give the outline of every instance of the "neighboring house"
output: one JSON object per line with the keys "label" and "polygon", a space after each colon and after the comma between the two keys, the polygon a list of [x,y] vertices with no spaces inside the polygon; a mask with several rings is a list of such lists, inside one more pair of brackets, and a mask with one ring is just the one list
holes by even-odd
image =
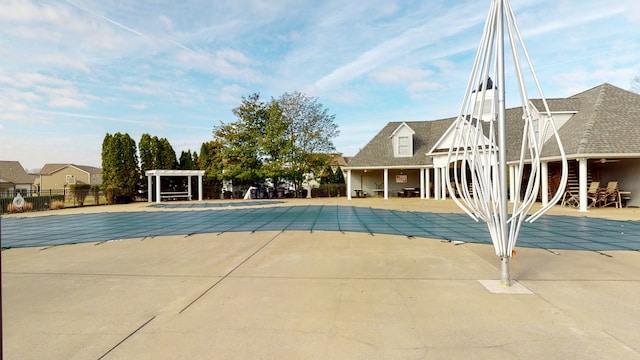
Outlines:
{"label": "neighboring house", "polygon": [[[603,187],[610,181],[617,181],[619,188],[631,192],[631,199],[627,202],[627,206],[640,206],[640,95],[606,83],[564,99],[548,99],[548,103],[570,164],[570,177],[574,178],[585,198],[589,181],[600,181]],[[424,198],[445,198],[447,194],[445,181],[447,172],[452,165],[447,162],[447,154],[451,141],[451,126],[455,118],[433,121],[405,122],[390,122],[343,168],[347,173],[348,196],[364,193],[372,195],[376,193],[385,197],[403,195],[415,195]],[[510,174],[514,174],[522,133],[522,108],[506,109],[507,129],[507,152]],[[553,189],[549,189],[549,179],[560,170],[560,152],[555,142],[549,141],[542,151],[542,173],[546,180],[541,183],[541,194],[553,193]],[[535,109],[544,110],[541,100],[530,100]],[[516,191],[511,183],[510,189],[512,197]],[[582,210],[586,210],[586,201],[580,205]],[[542,196],[542,201],[547,202],[547,196]]]}
{"label": "neighboring house", "polygon": [[13,197],[17,191],[21,191],[28,194],[32,189],[35,177],[34,175],[29,175],[18,161],[0,161],[0,194],[4,197]]}
{"label": "neighboring house", "polygon": [[67,188],[73,184],[81,184],[100,185],[102,182],[102,170],[99,168],[88,166],[84,166],[72,164],[46,164],[40,171],[36,180],[36,185],[39,186],[39,190],[58,190]]}

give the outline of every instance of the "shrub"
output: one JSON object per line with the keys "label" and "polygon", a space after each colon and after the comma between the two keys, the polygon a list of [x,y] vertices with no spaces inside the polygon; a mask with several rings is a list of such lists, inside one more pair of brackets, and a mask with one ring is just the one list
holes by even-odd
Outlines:
{"label": "shrub", "polygon": [[64,207],[64,201],[60,200],[55,200],[51,202],[50,208],[53,209],[63,209]]}
{"label": "shrub", "polygon": [[75,200],[78,202],[79,206],[83,206],[85,200],[88,195],[91,188],[91,185],[87,184],[72,184],[71,187]]}

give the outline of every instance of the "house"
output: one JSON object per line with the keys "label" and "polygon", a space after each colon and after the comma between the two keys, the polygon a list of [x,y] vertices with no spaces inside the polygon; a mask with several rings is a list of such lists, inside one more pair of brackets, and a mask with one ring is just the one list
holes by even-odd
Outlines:
{"label": "house", "polygon": [[29,193],[32,189],[35,177],[34,175],[29,175],[18,161],[0,161],[0,194],[4,197],[13,197],[17,191],[25,194]]}
{"label": "house", "polygon": [[40,190],[58,190],[67,188],[72,184],[81,184],[100,185],[102,182],[102,170],[96,167],[71,164],[46,164],[40,171],[36,180],[36,186],[38,186]]}
{"label": "house", "polygon": [[[589,181],[594,180],[605,184],[610,181],[617,181],[619,188],[630,193],[631,198],[627,202],[627,206],[640,206],[640,95],[606,83],[567,98],[551,99],[547,101],[570,165],[569,174],[585,197]],[[347,173],[348,196],[365,193],[383,196],[415,196],[440,199],[448,196],[445,182],[446,174],[450,167],[447,154],[450,143],[451,126],[455,117],[432,121],[402,122],[390,122],[343,168]],[[507,135],[507,156],[510,174],[513,174],[522,138],[522,108],[506,109]],[[542,148],[542,175],[548,180],[541,183],[542,195],[553,191],[549,187],[549,179],[560,167],[560,151],[554,141],[549,141],[549,145]],[[544,111],[542,100],[535,99],[530,101],[535,111]],[[582,202],[579,208],[585,212],[587,203]],[[516,192],[512,184],[510,188],[512,199]],[[543,202],[548,201],[548,196],[540,196]]]}

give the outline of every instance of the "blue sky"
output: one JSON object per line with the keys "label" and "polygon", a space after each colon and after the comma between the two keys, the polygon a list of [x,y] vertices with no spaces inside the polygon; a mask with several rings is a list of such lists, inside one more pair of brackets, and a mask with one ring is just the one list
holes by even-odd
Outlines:
{"label": "blue sky", "polygon": [[[491,1],[487,0],[358,1],[220,0],[215,1],[169,0],[71,0],[67,1],[5,0],[0,4],[0,160],[19,160],[25,168],[36,169],[47,163],[73,163],[100,167],[101,143],[106,133],[127,132],[137,143],[144,132],[168,139],[178,154],[187,149],[199,151],[201,143],[211,140],[213,125],[235,120],[230,110],[239,105],[241,97],[258,92],[266,99],[296,90],[315,97],[335,116],[342,135],[334,140],[337,150],[348,156],[354,155],[389,121],[433,120],[457,115]],[[634,77],[640,75],[640,0],[511,0],[518,23],[546,97],[566,97],[606,82],[628,90]]]}

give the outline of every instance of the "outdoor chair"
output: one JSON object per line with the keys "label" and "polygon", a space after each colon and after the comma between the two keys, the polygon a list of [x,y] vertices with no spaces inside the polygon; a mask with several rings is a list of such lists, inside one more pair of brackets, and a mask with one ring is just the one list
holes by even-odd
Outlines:
{"label": "outdoor chair", "polygon": [[609,181],[606,188],[600,189],[598,196],[597,205],[605,207],[614,204],[618,207],[621,207],[620,200],[618,185],[618,181]]}
{"label": "outdoor chair", "polygon": [[598,181],[592,181],[587,191],[587,197],[588,201],[590,201],[589,207],[593,206],[597,203],[598,199],[598,196],[600,188],[600,182]]}
{"label": "outdoor chair", "polygon": [[566,190],[561,203],[561,207],[563,207],[567,205],[575,208],[579,207],[579,189],[575,188],[577,189],[568,189]]}

